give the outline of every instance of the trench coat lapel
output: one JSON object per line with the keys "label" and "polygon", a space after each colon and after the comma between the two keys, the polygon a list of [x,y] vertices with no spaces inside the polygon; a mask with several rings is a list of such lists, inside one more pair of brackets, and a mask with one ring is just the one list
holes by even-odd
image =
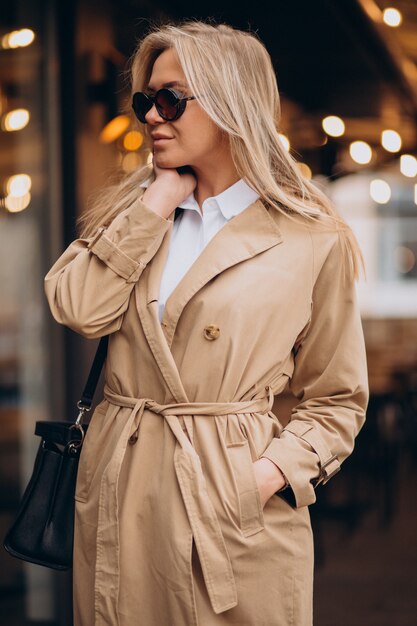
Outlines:
{"label": "trench coat lapel", "polygon": [[158,318],[158,303],[160,283],[169,247],[169,243],[172,233],[172,226],[167,232],[157,253],[142,275],[138,285],[137,302],[142,324],[151,349],[171,390],[178,402],[188,401],[170,349],[179,318],[185,306],[195,294],[216,276],[230,267],[254,257],[258,254],[282,242],[283,238],[281,231],[262,201],[258,199],[243,211],[227,222],[209,242],[167,299],[162,321]]}
{"label": "trench coat lapel", "polygon": [[165,337],[159,320],[158,309],[159,288],[173,230],[173,218],[172,224],[167,231],[157,252],[153,258],[151,263],[147,265],[141,276],[136,289],[136,303],[145,336],[163,377],[176,402],[190,402],[185,391],[174,359]]}
{"label": "trench coat lapel", "polygon": [[169,346],[171,346],[177,323],[184,308],[190,299],[212,279],[230,267],[245,261],[270,248],[282,242],[282,233],[261,200],[258,199],[235,217],[229,220],[209,242],[170,295],[167,300],[162,321],[163,330]]}

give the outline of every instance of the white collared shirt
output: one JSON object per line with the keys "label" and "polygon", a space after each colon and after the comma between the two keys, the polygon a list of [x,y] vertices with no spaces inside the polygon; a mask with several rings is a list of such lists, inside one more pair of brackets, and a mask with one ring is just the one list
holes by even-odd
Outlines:
{"label": "white collared shirt", "polygon": [[[211,239],[227,222],[257,200],[259,196],[242,178],[216,196],[207,198],[203,203],[201,212],[193,192],[178,206],[185,209],[179,217],[174,222],[168,253],[161,279],[158,314],[161,322],[167,299],[177,285]],[[150,183],[149,179],[140,186],[147,187]]]}

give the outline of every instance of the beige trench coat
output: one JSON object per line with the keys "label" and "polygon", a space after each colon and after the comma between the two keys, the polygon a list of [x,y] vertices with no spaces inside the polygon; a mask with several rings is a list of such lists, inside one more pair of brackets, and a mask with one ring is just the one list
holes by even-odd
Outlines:
{"label": "beige trench coat", "polygon": [[[341,253],[335,233],[307,230],[258,200],[226,224],[209,243],[169,297],[160,323],[157,298],[174,218],[163,219],[142,202],[142,195],[92,238],[73,241],[44,278],[46,293],[54,319],[90,339],[110,334],[105,373],[105,396],[94,411],[81,456],[77,481],[73,579],[75,626],[309,626],[312,622],[313,546],[308,506],[316,500],[315,488],[340,470],[340,464],[352,451],[355,437],[363,424],[369,395],[364,340],[354,283],[342,285]],[[261,506],[252,463],[262,455],[278,464],[291,486]],[[272,410],[274,396],[281,393],[288,380],[298,402],[285,429]]]}

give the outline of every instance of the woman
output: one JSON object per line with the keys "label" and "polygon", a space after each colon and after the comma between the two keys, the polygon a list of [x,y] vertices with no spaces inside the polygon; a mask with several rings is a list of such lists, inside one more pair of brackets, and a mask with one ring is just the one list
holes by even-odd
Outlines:
{"label": "woman", "polygon": [[[173,626],[194,625],[309,626],[312,622],[313,547],[308,506],[316,500],[315,488],[332,477],[352,450],[355,437],[363,424],[369,396],[364,341],[354,284],[361,255],[352,232],[324,196],[301,172],[278,138],[279,96],[271,58],[255,35],[220,24],[189,21],[154,28],[140,41],[132,62],[133,107],[144,132],[151,132],[154,164],[137,170],[101,196],[96,206],[82,217],[83,235],[71,244],[45,277],[46,293],[54,319],[90,339],[110,334],[105,373],[105,396],[94,412],[82,452],[77,483],[74,558],[74,617],[76,626]],[[298,402],[286,427],[271,410],[275,398],[288,383]]]}

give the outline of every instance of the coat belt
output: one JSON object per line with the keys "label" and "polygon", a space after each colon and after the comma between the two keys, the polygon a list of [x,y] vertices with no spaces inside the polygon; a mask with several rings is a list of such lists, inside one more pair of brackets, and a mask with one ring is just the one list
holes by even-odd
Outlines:
{"label": "coat belt", "polygon": [[[164,418],[168,424],[176,440],[174,464],[182,496],[199,557],[206,586],[213,610],[216,614],[227,610],[237,605],[237,592],[231,563],[215,510],[209,498],[200,459],[193,446],[193,415],[216,416],[241,413],[267,412],[272,410],[274,396],[271,388],[267,385],[265,395],[258,399],[236,402],[195,402],[160,404],[150,398],[136,398],[116,394],[105,384],[104,396],[111,404],[133,409],[116,444],[110,461],[103,473],[100,486],[97,532],[97,545],[95,593],[96,624],[118,625],[117,606],[119,587],[119,530],[118,507],[118,480],[127,444],[134,444],[137,438],[140,422],[145,409]],[[99,607],[105,607],[103,615]]]}

